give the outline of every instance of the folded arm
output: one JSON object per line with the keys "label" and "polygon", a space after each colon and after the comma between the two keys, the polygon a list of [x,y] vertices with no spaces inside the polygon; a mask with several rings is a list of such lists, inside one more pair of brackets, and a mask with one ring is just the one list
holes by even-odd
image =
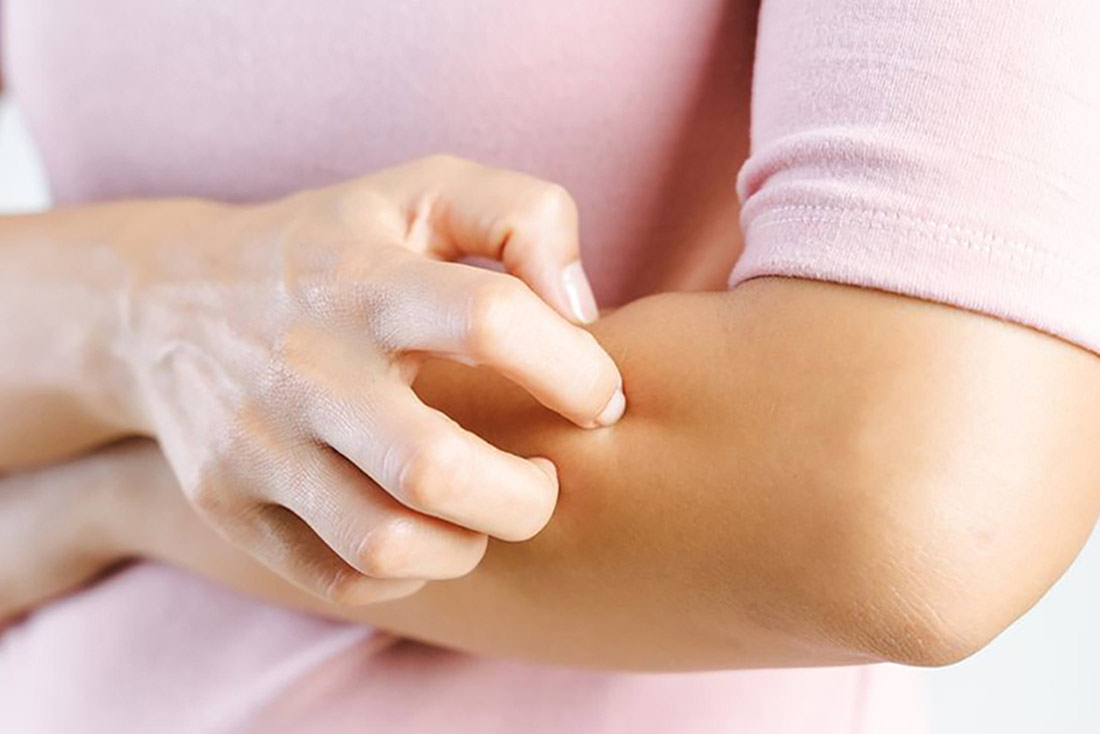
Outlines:
{"label": "folded arm", "polygon": [[[598,434],[574,429],[492,374],[451,365],[430,365],[417,384],[423,397],[509,452],[551,457],[561,474],[561,496],[552,524],[530,544],[492,544],[483,563],[465,579],[432,584],[408,600],[352,610],[312,602],[185,519],[177,492],[136,494],[167,499],[137,510],[135,550],[197,569],[238,588],[462,649],[573,664],[641,668],[690,668],[820,664],[883,659],[931,665],[956,660],[981,646],[1032,604],[1072,560],[1097,515],[1100,428],[1100,368],[1095,355],[997,316],[1098,349],[1095,226],[1100,151],[1094,135],[1098,12],[1087,0],[1015,3],[1011,8],[977,3],[775,0],[762,4],[753,106],[753,154],[741,177],[747,243],[729,294],[659,296],[628,306],[595,327],[621,369],[630,407],[622,423]],[[794,275],[875,287],[952,304],[953,308],[862,290],[767,276]],[[145,463],[149,486],[172,482],[154,453]],[[400,567],[399,551],[385,562]]]}
{"label": "folded arm", "polygon": [[424,373],[417,390],[467,426],[513,451],[550,456],[561,471],[561,497],[553,521],[535,540],[521,544],[493,543],[483,563],[465,579],[433,583],[409,599],[361,608],[326,606],[298,592],[190,521],[175,491],[154,491],[172,479],[153,455],[142,461],[130,530],[136,551],[182,565],[251,594],[348,619],[371,623],[403,635],[478,652],[575,665],[648,669],[687,669],[828,664],[870,660],[942,665],[982,647],[1039,598],[1074,558],[1095,519],[1100,495],[1100,360],[1052,337],[963,311],[876,292],[788,279],[760,279],[726,294],[668,295],[638,301],[597,324],[595,331],[622,368],[631,407],[621,424],[598,434],[575,429],[488,372],[439,363]]}

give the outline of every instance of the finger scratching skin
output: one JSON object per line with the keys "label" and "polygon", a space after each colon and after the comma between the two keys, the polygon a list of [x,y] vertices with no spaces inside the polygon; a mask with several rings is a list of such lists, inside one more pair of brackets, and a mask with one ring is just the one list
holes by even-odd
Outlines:
{"label": "finger scratching skin", "polygon": [[397,489],[403,500],[413,508],[434,515],[446,513],[463,499],[457,488],[465,479],[465,460],[468,449],[458,438],[452,437],[423,438],[405,461],[398,478]]}
{"label": "finger scratching skin", "polygon": [[403,502],[414,509],[505,540],[516,541],[531,538],[548,522],[556,499],[557,485],[555,477],[530,461],[499,452],[489,446],[479,447],[454,437],[422,442],[404,464],[398,484],[398,491]]}
{"label": "finger scratching skin", "polygon": [[434,579],[456,578],[470,572],[479,563],[487,545],[487,537],[459,528],[449,527],[430,518],[404,518],[387,523],[371,531],[362,541],[358,555],[361,570],[370,577],[390,579],[401,578]]}
{"label": "finger scratching skin", "polygon": [[321,596],[327,602],[342,606],[359,606],[402,598],[415,593],[425,586],[426,581],[418,579],[406,579],[391,580],[373,579],[360,575],[349,569],[334,576]]}

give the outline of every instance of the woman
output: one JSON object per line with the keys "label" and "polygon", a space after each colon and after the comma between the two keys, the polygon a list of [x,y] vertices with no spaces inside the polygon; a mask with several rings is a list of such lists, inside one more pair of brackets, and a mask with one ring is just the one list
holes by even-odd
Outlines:
{"label": "woman", "polygon": [[[42,149],[59,210],[0,222],[5,264],[3,346],[3,429],[5,548],[8,612],[32,606],[124,557],[155,558],[44,608],[5,633],[0,669],[3,709],[16,730],[613,731],[903,731],[917,726],[909,678],[900,668],[824,667],[885,661],[939,666],[977,651],[1038,599],[1075,557],[1097,515],[1100,425],[1100,253],[1096,245],[1100,155],[1096,139],[1099,10],[1089,0],[983,7],[976,3],[778,0],[752,2],[328,3],[323,11],[287,2],[250,12],[217,4],[4,2],[5,73]],[[585,264],[602,304],[623,306],[591,326],[600,348],[573,324],[596,316],[579,269],[575,212],[566,190],[578,201]],[[133,434],[155,438],[47,467],[75,451]],[[439,262],[465,255],[498,257],[512,276]],[[726,671],[674,677],[575,670]],[[752,152],[748,150],[749,73],[754,63]]]}

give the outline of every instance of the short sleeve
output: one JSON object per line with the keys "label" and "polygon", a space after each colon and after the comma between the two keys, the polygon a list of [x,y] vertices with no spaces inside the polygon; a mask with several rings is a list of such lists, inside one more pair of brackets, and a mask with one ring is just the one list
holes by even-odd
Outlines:
{"label": "short sleeve", "polygon": [[746,248],[731,276],[731,285],[759,276],[794,276],[864,286],[937,301],[1034,327],[1100,353],[1100,1],[1082,0],[762,0],[753,94],[752,152],[738,179]]}

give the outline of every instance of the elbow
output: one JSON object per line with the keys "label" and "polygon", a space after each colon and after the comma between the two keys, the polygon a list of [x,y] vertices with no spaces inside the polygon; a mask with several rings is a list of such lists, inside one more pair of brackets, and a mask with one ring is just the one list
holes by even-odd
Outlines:
{"label": "elbow", "polygon": [[974,515],[952,511],[953,501],[974,491],[951,483],[894,480],[871,489],[876,499],[853,512],[841,526],[846,537],[842,550],[824,576],[832,578],[835,595],[826,597],[835,635],[859,652],[879,661],[926,667],[946,666],[961,661],[985,647],[1021,613],[1020,579],[1014,579],[989,556],[995,515],[978,520]]}
{"label": "elbow", "polygon": [[[1018,613],[998,597],[983,597],[970,590],[963,579],[950,577],[951,560],[941,556],[937,560],[915,556],[885,559],[879,566],[867,559],[861,564],[854,564],[850,572],[859,574],[856,593],[841,593],[832,599],[828,611],[829,621],[825,628],[834,641],[859,656],[872,661],[923,667],[940,667],[955,664],[979,652],[1008,627]],[[852,579],[843,580],[851,587]]]}
{"label": "elbow", "polygon": [[981,650],[1009,625],[1018,613],[1005,593],[986,594],[970,583],[971,573],[965,570],[968,560],[954,554],[962,549],[950,548],[933,541],[916,543],[899,542],[899,537],[882,538],[881,527],[859,529],[865,534],[859,543],[852,543],[856,536],[848,535],[847,542],[859,548],[840,564],[837,554],[816,558],[805,565],[806,573],[816,577],[812,584],[803,583],[792,607],[811,617],[800,620],[817,643],[859,660],[929,667],[952,665]]}
{"label": "elbow", "polygon": [[796,590],[786,617],[801,613],[803,626],[821,643],[857,659],[930,667],[951,665],[979,652],[1038,601],[1069,566],[1087,537],[1095,510],[1071,518],[1052,501],[1042,482],[1027,487],[1013,486],[1014,482],[951,482],[915,473],[906,481],[879,482],[860,492],[858,482],[848,483],[844,490],[834,489],[827,507],[813,506],[814,517],[800,523],[811,531],[803,537],[792,583],[786,588]]}

